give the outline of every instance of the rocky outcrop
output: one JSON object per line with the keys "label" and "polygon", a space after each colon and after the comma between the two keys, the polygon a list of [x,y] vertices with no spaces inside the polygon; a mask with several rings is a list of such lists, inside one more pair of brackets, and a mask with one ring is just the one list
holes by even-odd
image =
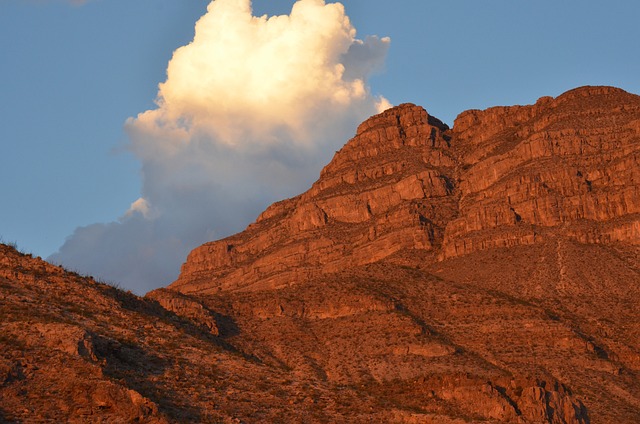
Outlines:
{"label": "rocky outcrop", "polygon": [[235,319],[237,345],[269,364],[287,367],[294,376],[360,387],[376,399],[386,399],[384,422],[630,423],[638,421],[638,328],[630,311],[640,307],[638,284],[640,233],[640,97],[612,87],[582,87],[555,98],[543,97],[532,105],[468,111],[459,115],[451,129],[416,105],[404,104],[368,119],[322,171],[319,179],[307,192],[268,207],[243,233],[193,249],[172,289],[204,300],[205,305]]}
{"label": "rocky outcrop", "polygon": [[36,331],[34,337],[27,337],[26,342],[36,346],[42,346],[69,354],[73,356],[81,357],[94,362],[98,361],[94,340],[94,335],[82,328],[78,326],[60,323],[40,323],[33,326]]}
{"label": "rocky outcrop", "polygon": [[191,321],[195,324],[204,328],[215,336],[219,335],[219,329],[214,313],[207,308],[201,303],[194,299],[186,295],[167,289],[161,288],[148,293],[145,297],[156,301],[165,309]]}
{"label": "rocky outcrop", "polygon": [[452,130],[420,107],[404,103],[360,124],[355,135],[323,170],[318,181],[304,194],[272,205],[246,231],[220,241],[208,243],[192,251],[172,289],[187,293],[211,293],[221,290],[255,290],[280,288],[306,281],[313,276],[400,255],[407,251],[421,252],[424,261],[431,262],[487,249],[539,243],[556,234],[588,243],[639,242],[640,233],[640,97],[609,87],[583,87],[554,98],[544,97],[531,106],[498,107],[464,112],[458,117]]}
{"label": "rocky outcrop", "polygon": [[538,380],[530,381],[524,380],[484,381],[472,376],[443,376],[430,379],[420,383],[426,391],[428,399],[439,399],[462,411],[467,411],[468,415],[495,422],[508,423],[588,424],[590,420],[587,410],[581,401],[575,399],[569,390],[558,382],[550,383]]}
{"label": "rocky outcrop", "polygon": [[448,127],[419,107],[406,104],[389,110],[365,122],[359,127],[356,135],[333,159],[322,172],[321,177],[308,192],[270,207],[244,232],[221,241],[206,244],[194,250],[183,267],[180,279],[170,287],[186,293],[214,292],[219,289],[230,290],[246,290],[281,287],[293,284],[323,272],[335,271],[348,266],[375,262],[406,248],[435,251],[441,243],[446,223],[456,211],[451,177],[455,161],[449,148]]}
{"label": "rocky outcrop", "polygon": [[535,105],[464,112],[456,120],[452,135],[462,168],[459,178],[459,216],[448,224],[442,254],[446,257],[463,255],[481,249],[536,243],[543,240],[548,233],[559,234],[590,243],[607,243],[617,241],[638,243],[640,216],[640,98],[618,89],[605,87],[586,87],[568,92],[555,99],[542,97]]}

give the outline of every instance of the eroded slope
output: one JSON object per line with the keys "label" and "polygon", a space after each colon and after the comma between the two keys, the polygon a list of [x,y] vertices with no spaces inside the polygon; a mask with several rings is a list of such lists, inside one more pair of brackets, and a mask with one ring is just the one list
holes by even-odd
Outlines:
{"label": "eroded slope", "polygon": [[396,422],[447,422],[466,421],[577,423],[634,423],[640,420],[639,331],[636,324],[640,307],[640,267],[638,263],[640,235],[640,97],[609,87],[583,87],[529,106],[503,107],[461,113],[452,130],[416,105],[401,105],[372,118],[359,126],[356,136],[341,149],[308,192],[270,207],[243,233],[194,249],[171,289],[196,296],[211,308],[234,318],[239,330],[230,340],[273,366],[286,367],[294,375],[359,387],[392,410]]}

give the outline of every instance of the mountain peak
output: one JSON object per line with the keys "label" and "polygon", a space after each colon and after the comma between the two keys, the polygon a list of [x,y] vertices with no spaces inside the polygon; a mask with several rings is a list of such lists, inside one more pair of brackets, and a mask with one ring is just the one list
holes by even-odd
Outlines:
{"label": "mountain peak", "polygon": [[334,271],[348,265],[371,263],[412,251],[423,261],[432,262],[490,248],[539,243],[551,236],[564,236],[587,242],[606,242],[638,238],[639,189],[637,183],[640,98],[613,87],[580,87],[556,98],[542,97],[535,105],[502,107],[468,111],[459,115],[452,130],[421,107],[407,102],[367,119],[321,173],[320,177],[306,193],[272,205],[243,233],[194,249],[183,267],[182,274],[172,287],[182,291],[253,290],[299,283],[313,275]]}

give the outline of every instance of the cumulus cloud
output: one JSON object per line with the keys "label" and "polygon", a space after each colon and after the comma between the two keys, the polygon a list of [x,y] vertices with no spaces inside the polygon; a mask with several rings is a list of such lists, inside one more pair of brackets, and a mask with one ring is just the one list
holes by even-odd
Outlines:
{"label": "cumulus cloud", "polygon": [[390,39],[371,36],[359,41],[342,4],[315,0],[296,0],[289,15],[253,17],[250,0],[217,0],[210,3],[204,16],[196,24],[193,42],[175,51],[168,65],[166,81],[160,84],[155,108],[127,120],[125,127],[130,139],[130,149],[142,164],[142,195],[117,222],[79,228],[51,259],[83,271],[116,281],[140,293],[171,282],[190,249],[204,242],[223,237],[243,229],[271,202],[297,194],[307,188],[317,177],[321,168],[352,134],[360,121],[390,106],[384,98],[373,96],[367,85],[367,77],[382,66]]}

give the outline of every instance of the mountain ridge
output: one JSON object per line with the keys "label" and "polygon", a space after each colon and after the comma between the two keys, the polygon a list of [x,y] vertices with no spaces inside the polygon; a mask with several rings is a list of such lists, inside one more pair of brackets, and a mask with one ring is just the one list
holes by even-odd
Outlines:
{"label": "mountain ridge", "polygon": [[[217,242],[208,243],[192,251],[182,269],[181,277],[169,287],[189,292],[200,274],[205,281],[214,277],[223,287],[259,282],[263,287],[270,278],[275,286],[284,284],[283,267],[291,268],[291,279],[301,279],[322,269],[337,270],[348,256],[350,264],[370,263],[391,255],[403,248],[435,252],[435,260],[462,255],[479,249],[539,242],[550,228],[565,226],[566,235],[583,241],[614,240],[637,240],[640,236],[640,189],[637,183],[640,164],[637,135],[640,130],[640,98],[613,87],[584,87],[569,91],[555,98],[543,97],[535,105],[491,108],[484,111],[473,110],[460,113],[451,129],[417,105],[403,104],[362,122],[355,135],[321,172],[319,180],[306,193],[270,206],[246,231]],[[268,252],[280,243],[290,249],[279,256]],[[347,238],[321,228],[341,226]],[[616,136],[616,142],[601,141],[604,136]],[[608,127],[609,119],[619,120],[613,129]],[[402,219],[412,221],[409,225],[401,224]],[[616,149],[622,143],[628,143],[623,149]],[[588,220],[588,229],[581,227]],[[616,193],[615,187],[625,185]]]}
{"label": "mountain ridge", "polygon": [[0,245],[0,422],[187,422],[242,423],[294,422],[317,423],[396,423],[633,424],[640,421],[640,108],[640,97],[612,87],[582,87],[553,98],[544,96],[533,105],[464,111],[450,128],[421,107],[406,103],[365,120],[306,193],[271,205],[245,231],[204,245],[192,250],[177,281],[141,298]]}

